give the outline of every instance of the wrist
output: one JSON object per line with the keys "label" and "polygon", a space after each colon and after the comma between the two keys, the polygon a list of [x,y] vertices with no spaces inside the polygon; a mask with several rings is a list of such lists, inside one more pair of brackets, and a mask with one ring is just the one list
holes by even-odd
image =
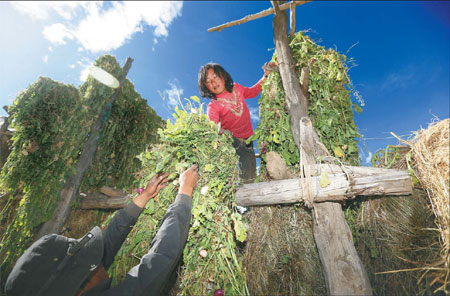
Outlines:
{"label": "wrist", "polygon": [[179,192],[180,194],[184,194],[190,196],[192,199],[193,192],[193,188],[192,186],[182,185],[181,187],[180,185]]}
{"label": "wrist", "polygon": [[141,194],[134,198],[133,201],[138,207],[143,208],[144,208],[146,204],[147,204],[150,199],[149,195],[145,193],[141,193]]}

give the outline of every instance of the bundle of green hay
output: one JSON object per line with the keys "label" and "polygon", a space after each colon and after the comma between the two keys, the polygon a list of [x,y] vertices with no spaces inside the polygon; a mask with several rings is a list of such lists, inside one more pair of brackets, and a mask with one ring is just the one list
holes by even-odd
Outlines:
{"label": "bundle of green hay", "polygon": [[[251,294],[292,295],[322,295],[326,293],[322,269],[312,232],[312,218],[310,210],[303,205],[279,206],[252,208],[246,218],[249,222],[249,235],[245,250],[244,262]],[[294,58],[299,81],[302,67],[309,67],[310,73],[308,94],[309,98],[308,112],[319,138],[338,162],[356,165],[360,163],[356,139],[360,137],[353,119],[353,111],[361,112],[362,99],[353,90],[348,74],[347,58],[335,51],[318,45],[302,32],[298,32],[290,44]],[[285,96],[279,73],[272,73],[263,86],[263,91],[259,101],[260,113],[260,123],[251,140],[257,140],[261,158],[259,181],[266,181],[270,179],[266,169],[266,153],[276,151],[283,159],[288,167],[295,175],[299,165],[299,153],[292,136],[289,115],[285,110]],[[359,101],[353,103],[350,95],[353,91]],[[272,60],[276,62],[276,53]]]}
{"label": "bundle of green hay", "polygon": [[[88,171],[85,173],[81,190],[87,190],[93,188],[98,188],[104,185],[126,190],[133,184],[135,178],[134,173],[138,171],[140,162],[135,157],[158,140],[157,129],[163,126],[164,122],[134,88],[133,83],[126,79],[120,89],[120,93],[111,110],[103,119],[105,125],[94,157]],[[80,95],[88,100],[101,101],[89,109],[93,112],[92,117],[97,117],[105,101],[98,99],[103,97],[103,93],[108,94],[105,98],[109,100],[113,90],[106,89],[91,77],[80,87]],[[106,55],[99,58],[95,64],[119,79],[125,75],[122,69],[113,56]]]}
{"label": "bundle of green hay", "polygon": [[[189,106],[190,113],[176,108],[176,121],[173,125],[168,119],[166,128],[159,131],[161,142],[146,153],[141,154],[142,170],[138,173],[141,177],[136,186],[144,187],[153,175],[160,172],[167,172],[173,182],[161,191],[157,201],[150,201],[119,252],[109,272],[116,281],[122,280],[131,267],[139,263],[139,259],[148,252],[150,244],[160,225],[160,221],[169,205],[173,202],[177,192],[178,175],[182,167],[186,168],[197,162],[199,166],[199,183],[193,195],[193,205],[190,232],[183,256],[183,265],[179,272],[179,280],[173,292],[182,295],[208,295],[219,289],[224,289],[226,295],[247,295],[248,291],[237,248],[237,243],[246,240],[246,229],[241,220],[241,215],[235,211],[234,192],[238,181],[237,158],[231,137],[226,134],[219,135],[217,125],[210,121],[200,108]],[[191,97],[195,102],[200,100],[196,97]]]}
{"label": "bundle of green hay", "polygon": [[[4,194],[0,203],[3,207],[0,212],[0,220],[9,223],[2,234],[0,247],[1,275],[6,275],[16,260],[31,243],[40,226],[51,218],[57,206],[62,188],[66,180],[76,173],[75,166],[92,125],[97,119],[103,106],[112,96],[113,90],[90,77],[78,88],[41,77],[18,96],[8,110],[11,126],[16,130],[12,139],[12,150],[2,170],[0,177],[0,190]],[[111,113],[104,117],[105,127],[101,135],[97,153],[91,164],[89,171],[85,174],[81,188],[85,190],[104,185],[110,185],[125,189],[130,187],[134,179],[133,173],[138,169],[139,162],[134,160],[135,156],[145,150],[146,146],[156,140],[156,128],[161,125],[162,121],[133,88],[132,83],[126,80],[115,103],[112,107]],[[103,68],[121,81],[125,74],[113,56],[103,56],[96,61],[96,65]]]}
{"label": "bundle of green hay", "polygon": [[12,150],[4,166],[0,177],[1,191],[7,194],[3,197],[12,200],[21,199],[17,209],[4,207],[1,214],[16,213],[4,234],[1,241],[0,249],[3,275],[29,245],[39,226],[50,218],[57,204],[59,193],[66,178],[73,174],[75,162],[83,141],[86,136],[89,125],[85,119],[87,113],[82,107],[78,91],[75,87],[56,82],[48,78],[41,77],[25,91],[20,94],[9,109],[11,125],[15,130],[13,138]]}

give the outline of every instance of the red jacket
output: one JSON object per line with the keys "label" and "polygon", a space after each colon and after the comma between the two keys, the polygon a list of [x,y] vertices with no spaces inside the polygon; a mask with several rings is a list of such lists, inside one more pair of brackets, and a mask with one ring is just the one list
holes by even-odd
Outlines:
{"label": "red jacket", "polygon": [[233,92],[231,93],[227,91],[221,94],[216,95],[216,99],[212,99],[207,108],[207,113],[210,120],[218,124],[220,121],[222,129],[228,130],[237,138],[242,138],[246,139],[252,135],[253,133],[249,110],[245,101],[245,99],[256,97],[261,91],[261,79],[253,86],[249,88],[248,87],[244,87],[237,83],[234,83]]}

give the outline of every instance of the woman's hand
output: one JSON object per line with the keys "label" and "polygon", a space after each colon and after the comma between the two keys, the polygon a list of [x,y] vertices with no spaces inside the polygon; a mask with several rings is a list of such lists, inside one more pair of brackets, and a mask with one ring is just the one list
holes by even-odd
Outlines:
{"label": "woman's hand", "polygon": [[155,177],[154,175],[147,185],[143,192],[136,197],[133,201],[136,205],[142,208],[144,208],[147,203],[150,199],[155,198],[155,200],[157,200],[157,196],[161,189],[162,189],[168,185],[168,173],[166,173],[161,175],[156,173]]}
{"label": "woman's hand", "polygon": [[264,71],[264,76],[262,78],[263,83],[265,80],[273,70],[276,70],[277,68],[276,64],[273,62],[266,62],[262,67]]}

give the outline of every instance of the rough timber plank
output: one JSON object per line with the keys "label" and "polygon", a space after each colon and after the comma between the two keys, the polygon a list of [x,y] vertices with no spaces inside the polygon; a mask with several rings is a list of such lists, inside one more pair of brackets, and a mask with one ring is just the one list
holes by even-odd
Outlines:
{"label": "rough timber plank", "polygon": [[[324,187],[320,187],[320,176],[317,175],[317,168],[314,172],[315,166],[311,166],[313,173],[310,186],[314,199],[315,203],[331,201],[342,201],[359,196],[388,195],[408,195],[412,194],[412,187],[411,180],[407,171],[391,170],[386,170],[382,169],[377,172],[377,168],[363,168],[346,166],[346,173],[341,170],[334,169],[334,173],[327,170],[330,183]],[[289,179],[259,183],[246,184],[239,188],[236,194],[236,201],[238,206],[256,206],[293,203],[303,201],[305,197],[300,183],[300,179]],[[319,165],[319,168],[325,170],[331,167],[330,165]]]}
{"label": "rough timber plank", "polygon": [[[324,267],[324,276],[326,280],[328,294],[351,295],[372,294],[370,283],[367,279],[367,275],[352,243],[351,234],[345,219],[337,218],[342,216],[342,211],[339,204],[327,203],[318,204],[314,204],[315,211],[326,214],[326,220],[315,215],[314,223],[315,225],[314,229],[316,241],[322,264]],[[305,150],[302,146],[300,135],[300,128],[302,117],[308,117],[307,102],[307,98],[302,92],[300,85],[295,75],[293,59],[288,43],[287,32],[287,17],[286,12],[279,9],[278,1],[271,0],[275,13],[273,25],[274,38],[281,78],[286,96],[286,105],[291,117],[291,129],[296,145],[300,152]],[[339,243],[339,237],[349,238],[349,243]],[[307,161],[317,155],[308,155],[306,165],[314,163]],[[333,236],[334,240],[327,242],[326,239]],[[326,156],[319,152],[317,156]],[[313,137],[313,141],[318,138]],[[333,251],[339,249],[336,253]]]}
{"label": "rough timber plank", "polygon": [[324,271],[328,294],[331,295],[372,295],[372,291],[368,277],[364,267],[361,262],[354,247],[352,235],[343,215],[340,203],[327,202],[314,205],[315,217],[315,221],[313,224],[314,236]]}

